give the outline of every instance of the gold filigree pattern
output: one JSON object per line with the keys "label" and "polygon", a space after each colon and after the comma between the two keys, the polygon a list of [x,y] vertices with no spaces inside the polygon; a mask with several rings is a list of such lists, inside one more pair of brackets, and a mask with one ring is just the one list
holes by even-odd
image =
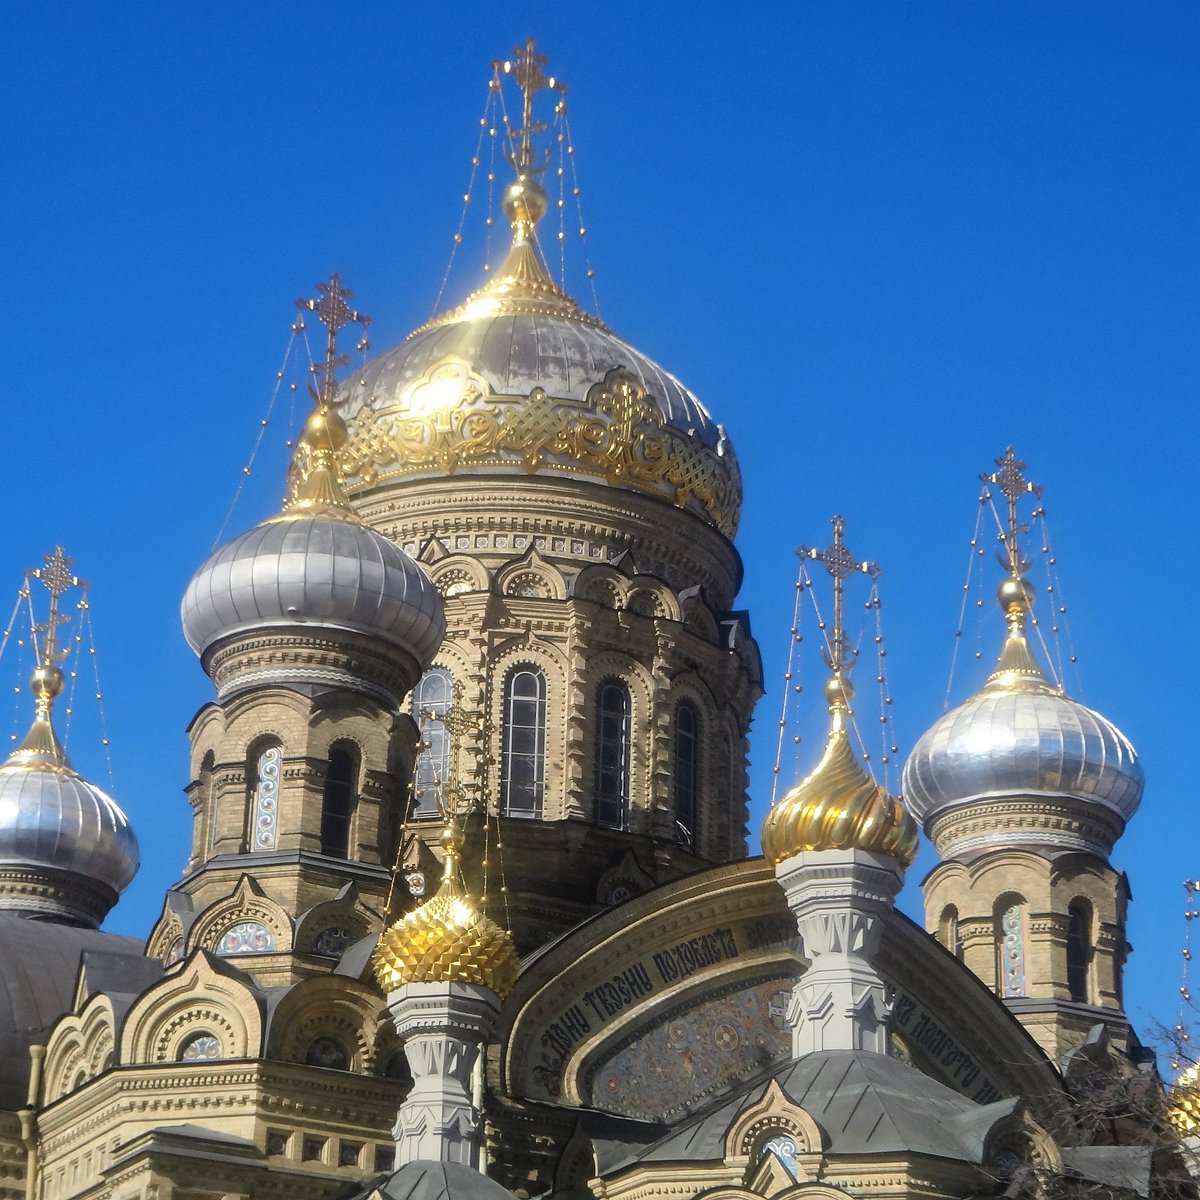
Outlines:
{"label": "gold filigree pattern", "polygon": [[537,387],[527,396],[500,396],[460,361],[443,362],[407,389],[399,405],[377,411],[368,403],[350,418],[351,435],[342,460],[352,493],[381,481],[436,470],[450,474],[477,466],[510,467],[529,473],[559,473],[601,477],[605,482],[664,497],[680,508],[696,511],[730,538],[736,529],[741,495],[739,468],[728,442],[716,450],[670,427],[642,385],[624,370],[612,370],[579,401],[556,398]]}

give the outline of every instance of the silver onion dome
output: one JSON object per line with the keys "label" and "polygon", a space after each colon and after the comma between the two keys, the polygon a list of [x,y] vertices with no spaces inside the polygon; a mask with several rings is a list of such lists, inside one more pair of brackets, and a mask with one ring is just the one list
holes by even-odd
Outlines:
{"label": "silver onion dome", "polygon": [[[1008,800],[1072,801],[1104,811],[1118,834],[1139,806],[1144,786],[1143,771],[1132,743],[1112,722],[1052,686],[1030,652],[1021,627],[1013,627],[998,665],[983,690],[942,717],[919,739],[903,770],[903,796],[912,814],[929,830],[935,821],[952,811]],[[1002,820],[987,832],[978,831],[957,849],[979,849],[987,845],[1054,842],[1065,848],[1107,851],[1087,834],[1036,828],[1037,822],[1018,828]]]}
{"label": "silver onion dome", "polygon": [[69,871],[99,880],[120,894],[131,881],[139,866],[139,846],[125,813],[107,794],[70,770],[37,770],[6,764],[0,768],[0,865],[25,864]]}
{"label": "silver onion dome", "polygon": [[422,667],[431,661],[446,632],[441,598],[423,568],[391,541],[360,523],[321,512],[313,515],[289,514],[257,526],[216,551],[194,575],[183,598],[181,614],[186,639],[200,657],[224,637],[256,629],[298,626],[346,630],[384,639],[408,652]]}
{"label": "silver onion dome", "polygon": [[36,669],[32,683],[38,706],[35,721],[25,740],[0,767],[0,874],[6,881],[0,888],[0,909],[97,926],[136,873],[140,862],[137,839],[124,812],[106,793],[80,776],[71,766],[54,733],[49,709],[62,687],[62,673],[51,665]]}

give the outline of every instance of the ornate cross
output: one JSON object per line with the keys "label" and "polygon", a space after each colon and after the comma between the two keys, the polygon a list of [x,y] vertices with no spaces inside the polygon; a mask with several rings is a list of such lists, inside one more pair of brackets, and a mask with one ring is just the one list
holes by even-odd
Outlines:
{"label": "ornate cross", "polygon": [[[68,650],[58,650],[57,645],[57,631],[69,618],[58,610],[61,596],[72,587],[86,588],[88,583],[70,572],[74,560],[66,556],[63,546],[56,546],[54,552],[44,556],[44,567],[28,571],[28,576],[41,582],[50,595],[50,605],[46,622],[33,626],[36,656],[41,665],[54,665],[66,657]],[[38,635],[45,635],[39,649],[37,643]]]}
{"label": "ornate cross", "polygon": [[464,790],[460,780],[459,753],[468,737],[480,737],[484,732],[480,717],[467,711],[463,705],[464,688],[462,682],[455,682],[453,689],[453,699],[440,715],[433,709],[424,709],[418,715],[424,719],[441,721],[449,743],[447,779],[443,783],[443,794],[441,800],[444,816],[455,816],[464,806]]}
{"label": "ornate cross", "polygon": [[534,176],[544,172],[550,158],[550,149],[546,148],[542,163],[534,163],[533,137],[546,131],[546,122],[534,121],[533,110],[534,98],[539,91],[546,89],[565,94],[568,86],[553,76],[547,76],[543,69],[548,63],[548,57],[537,52],[536,41],[530,37],[525,44],[514,48],[512,60],[493,62],[495,70],[513,75],[522,93],[522,127],[510,134],[512,148],[506,152],[509,162],[519,175]]}
{"label": "ornate cross", "polygon": [[821,562],[833,580],[833,631],[824,652],[826,663],[835,673],[841,673],[851,665],[853,656],[848,646],[844,624],[844,582],[851,574],[862,573],[875,580],[882,570],[876,563],[867,561],[857,562],[844,544],[845,519],[838,514],[831,519],[834,533],[833,542],[823,550],[801,545],[797,550],[798,556]]}
{"label": "ornate cross", "polygon": [[1003,456],[995,460],[998,470],[990,473],[985,472],[980,475],[982,483],[996,485],[1007,500],[1007,528],[999,535],[1006,548],[1007,563],[1001,560],[1014,578],[1021,577],[1030,565],[1021,555],[1019,540],[1021,535],[1028,532],[1029,526],[1021,523],[1018,517],[1018,502],[1023,496],[1031,494],[1039,498],[1043,493],[1042,487],[1027,480],[1024,473],[1027,464],[1017,459],[1014,448],[1010,445]]}
{"label": "ornate cross", "polygon": [[[341,286],[339,273],[333,272],[328,283],[319,281],[316,285],[318,296],[312,299],[299,299],[295,301],[298,310],[313,312],[327,329],[326,356],[324,362],[311,366],[312,373],[321,379],[320,385],[314,396],[324,405],[332,403],[336,389],[335,368],[349,364],[349,355],[337,353],[337,336],[341,329],[352,322],[360,325],[365,332],[371,321],[370,317],[351,308],[347,302],[354,295],[352,291]],[[367,349],[365,335],[358,345],[360,349]]]}

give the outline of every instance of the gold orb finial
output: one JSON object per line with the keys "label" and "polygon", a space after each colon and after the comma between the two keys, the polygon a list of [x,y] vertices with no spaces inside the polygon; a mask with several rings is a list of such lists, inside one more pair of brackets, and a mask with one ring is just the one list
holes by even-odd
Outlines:
{"label": "gold orb finial", "polygon": [[1003,612],[1010,618],[1019,615],[1023,617],[1032,610],[1035,600],[1035,592],[1033,586],[1022,576],[1010,576],[1004,579],[998,587],[997,598]]}
{"label": "gold orb finial", "polygon": [[51,704],[61,693],[65,683],[65,678],[61,669],[53,663],[41,663],[34,668],[28,684],[36,700],[41,704]]}
{"label": "gold orb finial", "polygon": [[301,444],[313,455],[322,454],[336,456],[345,446],[349,439],[348,429],[342,417],[329,405],[322,403],[309,415],[300,438]]}

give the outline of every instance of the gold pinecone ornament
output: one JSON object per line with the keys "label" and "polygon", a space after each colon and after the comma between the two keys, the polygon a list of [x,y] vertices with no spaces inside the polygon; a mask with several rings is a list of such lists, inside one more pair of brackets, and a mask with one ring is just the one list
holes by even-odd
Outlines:
{"label": "gold pinecone ornament", "polygon": [[385,930],[371,958],[372,969],[383,992],[391,992],[411,983],[467,983],[486,986],[503,999],[514,987],[518,969],[517,953],[509,932],[481,913],[461,885],[459,863],[462,838],[452,820],[443,839],[445,853],[443,881],[434,896]]}

